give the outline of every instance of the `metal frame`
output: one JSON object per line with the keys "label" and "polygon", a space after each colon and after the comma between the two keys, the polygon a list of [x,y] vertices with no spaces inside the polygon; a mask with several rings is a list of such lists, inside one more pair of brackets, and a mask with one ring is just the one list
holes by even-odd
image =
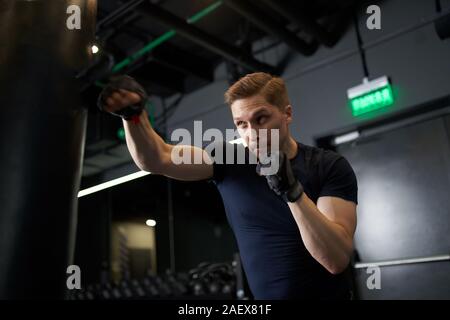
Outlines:
{"label": "metal frame", "polygon": [[238,48],[230,45],[222,41],[194,26],[186,22],[162,8],[147,1],[143,4],[140,7],[142,13],[159,23],[175,30],[177,34],[223,57],[228,60],[240,65],[252,71],[262,71],[275,73],[275,69],[270,65],[263,63],[248,55]]}
{"label": "metal frame", "polygon": [[256,8],[246,0],[224,0],[224,3],[232,9],[250,21],[259,28],[268,33],[274,35],[279,38],[289,46],[300,53],[307,56],[313,54],[317,48],[316,42],[309,44],[301,39],[281,25],[276,22],[271,18]]}
{"label": "metal frame", "polygon": [[450,261],[450,254],[443,254],[445,255],[440,255],[424,257],[412,258],[405,259],[389,260],[376,262],[364,263],[355,263],[354,268],[357,269],[372,267],[391,266],[398,265],[402,265],[433,262],[446,261]]}

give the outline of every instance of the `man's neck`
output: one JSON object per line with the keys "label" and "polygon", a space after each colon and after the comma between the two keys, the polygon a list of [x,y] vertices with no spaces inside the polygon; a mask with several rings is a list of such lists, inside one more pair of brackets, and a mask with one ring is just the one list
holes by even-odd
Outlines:
{"label": "man's neck", "polygon": [[293,159],[297,154],[298,150],[298,146],[296,141],[290,136],[286,142],[285,147],[284,145],[283,150],[286,154],[289,160]]}

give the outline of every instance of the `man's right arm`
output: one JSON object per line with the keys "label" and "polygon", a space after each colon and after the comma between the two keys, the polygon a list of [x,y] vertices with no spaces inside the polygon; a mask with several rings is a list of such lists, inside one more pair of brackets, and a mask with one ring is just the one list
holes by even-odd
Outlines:
{"label": "man's right arm", "polygon": [[[213,175],[213,167],[211,159],[206,151],[198,147],[185,145],[175,145],[167,144],[153,129],[149,121],[147,112],[144,109],[139,116],[139,121],[133,121],[123,120],[124,127],[127,146],[134,161],[141,170],[163,175],[179,180],[192,181],[210,179]],[[115,112],[127,106],[138,103],[141,99],[139,95],[133,92],[121,89],[115,92],[106,99],[103,109],[108,112]],[[172,160],[172,153],[175,152],[181,157],[190,155],[190,163],[175,164]],[[194,164],[194,158],[195,154],[201,155],[201,159],[205,159],[210,160],[207,162],[203,161],[199,164]]]}
{"label": "man's right arm", "polygon": [[[125,131],[127,146],[134,161],[139,168],[143,170],[173,178],[179,180],[192,181],[208,179],[213,176],[213,166],[203,161],[199,164],[194,164],[194,157],[196,153],[200,154],[202,159],[210,159],[206,151],[198,147],[186,145],[173,145],[165,143],[163,139],[154,131],[148,119],[147,112],[144,110],[139,117],[139,121],[136,125],[134,122],[123,120]],[[189,154],[190,163],[175,164],[172,160],[172,152],[183,158],[185,154]]]}

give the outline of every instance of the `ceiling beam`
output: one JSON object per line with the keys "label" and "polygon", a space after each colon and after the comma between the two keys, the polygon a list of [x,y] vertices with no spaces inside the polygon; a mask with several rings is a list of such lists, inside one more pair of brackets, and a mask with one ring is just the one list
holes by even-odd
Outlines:
{"label": "ceiling beam", "polygon": [[313,54],[317,47],[315,44],[309,44],[287,29],[282,25],[275,21],[261,10],[259,10],[251,3],[246,0],[224,0],[224,3],[239,14],[247,19],[256,26],[267,33],[275,36],[281,40],[294,50],[306,56]]}
{"label": "ceiling beam", "polygon": [[285,18],[294,23],[307,33],[312,35],[321,43],[325,45],[330,47],[335,43],[334,38],[331,33],[326,30],[320,25],[312,19],[308,17],[308,15],[293,9],[287,6],[285,2],[277,0],[261,0],[265,5]]}
{"label": "ceiling beam", "polygon": [[181,36],[217,54],[230,61],[240,65],[251,71],[263,71],[273,73],[275,73],[275,69],[269,65],[261,62],[234,46],[230,45],[192,25],[187,23],[180,18],[156,5],[153,4],[149,1],[145,1],[140,7],[141,13],[157,22],[170,28],[176,31],[177,35]]}

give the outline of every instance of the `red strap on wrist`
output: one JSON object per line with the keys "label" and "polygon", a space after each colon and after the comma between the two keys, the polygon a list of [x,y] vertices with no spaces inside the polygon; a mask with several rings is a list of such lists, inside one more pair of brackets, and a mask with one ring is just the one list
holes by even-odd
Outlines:
{"label": "red strap on wrist", "polygon": [[131,117],[132,122],[135,124],[139,124],[140,122],[140,120],[139,115],[135,115]]}

